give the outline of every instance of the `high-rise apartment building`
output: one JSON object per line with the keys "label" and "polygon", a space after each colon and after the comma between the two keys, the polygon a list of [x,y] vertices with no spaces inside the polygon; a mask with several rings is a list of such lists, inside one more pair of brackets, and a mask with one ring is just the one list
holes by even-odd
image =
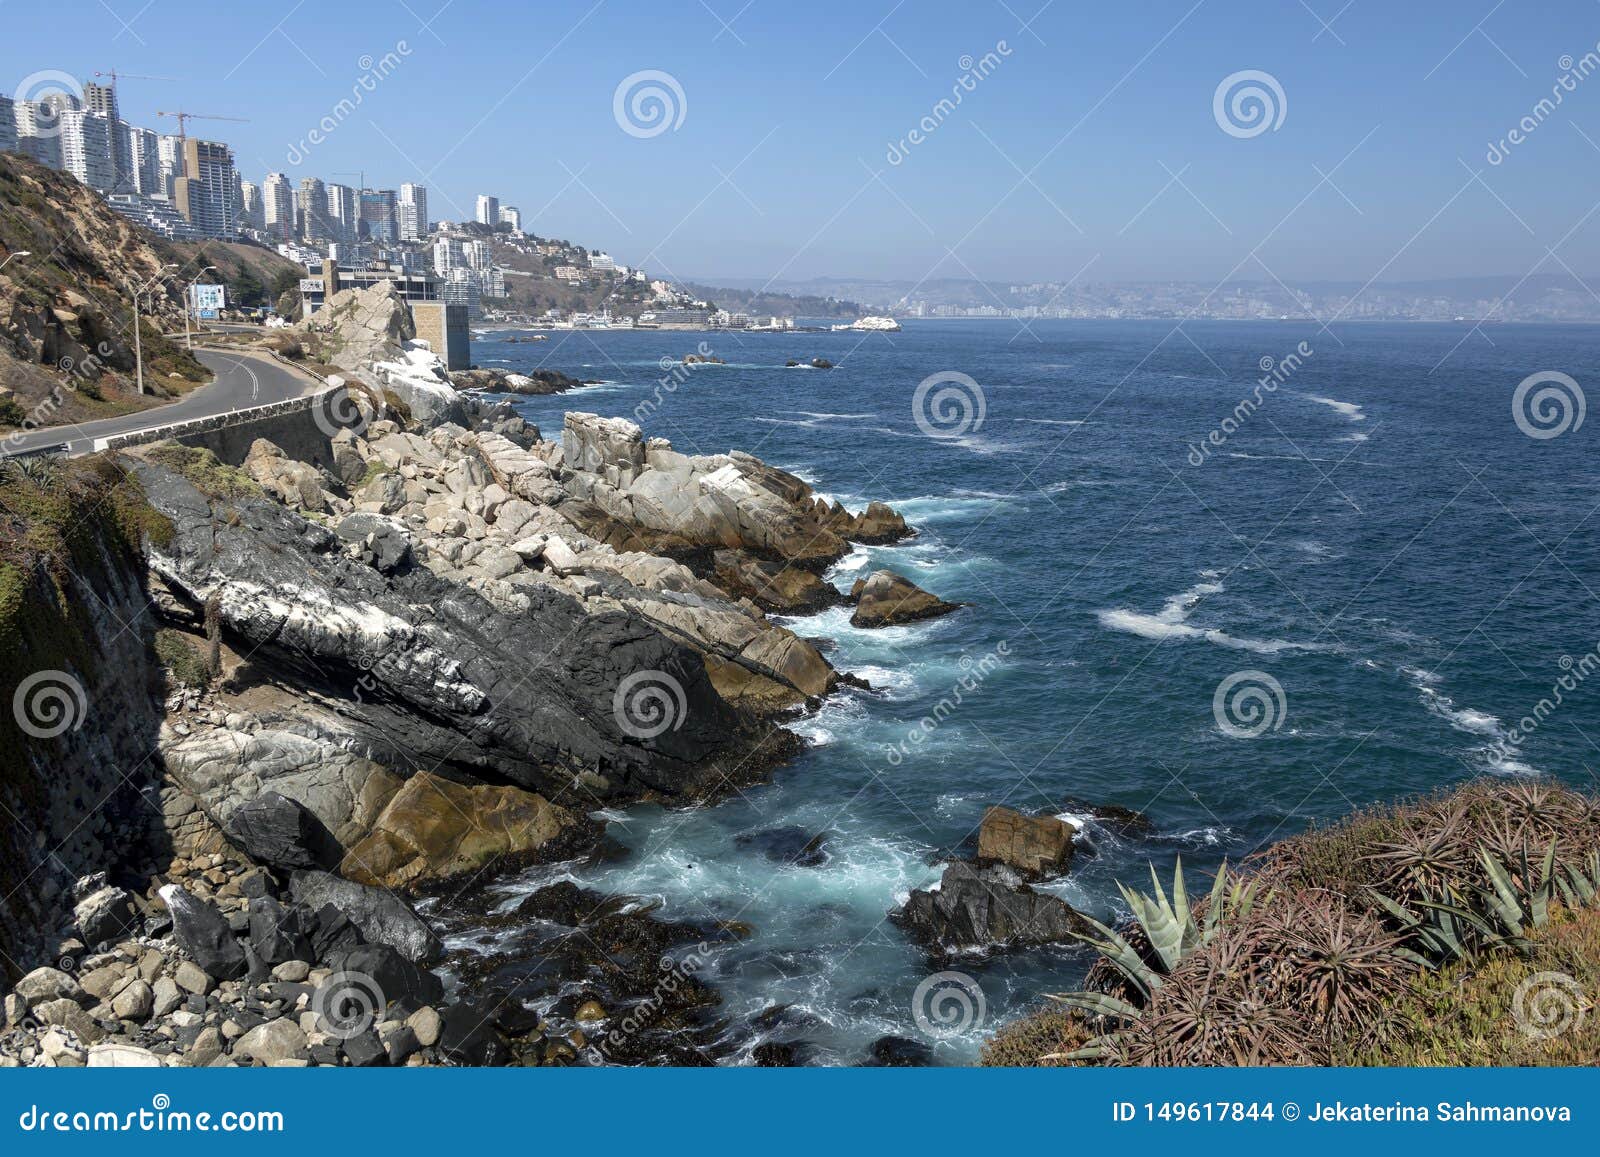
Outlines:
{"label": "high-rise apartment building", "polygon": [[493,227],[499,223],[499,202],[497,197],[485,194],[478,194],[476,201],[476,222]]}
{"label": "high-rise apartment building", "polygon": [[152,130],[135,126],[127,126],[127,135],[133,191],[147,197],[168,196],[170,191],[163,175],[159,148],[160,136]]}
{"label": "high-rise apartment building", "polygon": [[108,141],[112,168],[111,187],[119,191],[133,191],[131,145],[124,131],[114,85],[102,85],[91,81],[84,84],[83,107],[89,111],[105,118],[108,128]]}
{"label": "high-rise apartment building", "polygon": [[359,210],[356,191],[352,187],[341,184],[332,183],[325,186],[327,218],[330,228],[329,239],[337,242],[348,243],[358,239]]}
{"label": "high-rise apartment building", "polygon": [[429,223],[427,209],[427,191],[424,185],[413,183],[403,183],[400,188],[397,209],[397,226],[400,240],[419,240],[427,235]]}
{"label": "high-rise apartment building", "polygon": [[241,202],[241,225],[254,230],[261,230],[265,226],[262,211],[261,189],[256,183],[243,180],[240,184]]}
{"label": "high-rise apartment building", "polygon": [[188,138],[183,143],[183,173],[174,182],[173,202],[179,213],[206,237],[231,238],[237,233],[236,208],[236,177],[232,152],[225,143]]}
{"label": "high-rise apartment building", "polygon": [[360,231],[363,239],[385,243],[394,241],[398,235],[397,212],[397,197],[394,190],[363,189],[360,198]]}
{"label": "high-rise apartment building", "polygon": [[293,191],[284,174],[275,172],[268,174],[261,187],[263,231],[281,240],[288,240],[295,236],[295,207]]}
{"label": "high-rise apartment building", "polygon": [[333,227],[328,217],[326,187],[319,178],[305,177],[300,180],[296,204],[297,220],[301,238],[309,242],[323,242],[336,239]]}
{"label": "high-rise apartment building", "polygon": [[15,100],[14,108],[18,137],[18,151],[51,168],[59,169],[63,167],[61,140],[63,112],[79,107],[76,99],[60,93],[37,101]]}
{"label": "high-rise apartment building", "polygon": [[498,216],[499,223],[508,225],[515,232],[521,232],[521,222],[520,209],[513,206],[504,206],[499,209]]}
{"label": "high-rise apartment building", "polygon": [[159,139],[158,144],[161,178],[167,197],[172,198],[176,179],[183,174],[183,158],[182,154],[184,138],[164,133]]}
{"label": "high-rise apartment building", "polygon": [[456,269],[466,269],[467,265],[462,243],[459,239],[451,237],[440,237],[435,242],[433,248],[434,269],[442,276]]}
{"label": "high-rise apartment building", "polygon": [[61,168],[69,172],[82,183],[102,193],[117,191],[117,170],[113,155],[112,122],[104,114],[81,108],[61,108],[59,115]]}

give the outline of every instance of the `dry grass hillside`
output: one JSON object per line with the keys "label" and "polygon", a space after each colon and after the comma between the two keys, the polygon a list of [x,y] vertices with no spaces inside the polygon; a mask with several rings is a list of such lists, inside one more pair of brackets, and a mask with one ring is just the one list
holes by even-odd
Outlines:
{"label": "dry grass hillside", "polygon": [[[20,156],[0,153],[0,260],[27,251],[28,257],[14,257],[0,274],[0,432],[22,426],[47,426],[114,415],[168,401],[210,377],[186,351],[162,337],[162,324],[182,326],[180,277],[187,259],[169,245],[131,224],[68,174],[53,171]],[[151,283],[146,307],[156,313],[141,326],[148,394],[141,397],[135,389],[132,309],[127,285]],[[163,278],[162,267],[169,262],[180,266]]]}

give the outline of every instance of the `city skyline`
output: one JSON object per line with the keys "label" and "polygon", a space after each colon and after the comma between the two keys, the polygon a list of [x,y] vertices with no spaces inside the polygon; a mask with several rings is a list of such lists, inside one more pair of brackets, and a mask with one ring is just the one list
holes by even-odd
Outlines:
{"label": "city skyline", "polygon": [[[1204,3],[1151,3],[1078,29],[1069,10],[1052,4],[1032,15],[986,4],[930,25],[904,6],[837,19],[751,9],[670,14],[621,2],[558,10],[497,39],[495,9],[462,0],[436,12],[384,2],[327,13],[288,5],[270,27],[253,13],[209,12],[205,22],[181,19],[190,6],[162,2],[86,31],[68,48],[46,14],[10,13],[17,78],[51,67],[86,79],[115,65],[130,70],[117,92],[124,118],[148,126],[156,109],[191,108],[241,121],[192,127],[191,134],[227,141],[246,180],[367,171],[375,188],[427,185],[435,219],[472,220],[480,192],[519,206],[524,230],[598,246],[683,280],[961,277],[1029,281],[1223,280],[1231,276],[1378,281],[1594,270],[1600,241],[1581,175],[1600,163],[1600,129],[1583,64],[1600,34],[1591,6],[1559,3],[1531,22],[1485,3],[1481,12],[1424,3],[1393,14],[1359,1],[1340,10],[1247,3],[1223,20]],[[1242,137],[1213,118],[1219,83],[1233,72],[1265,71],[1283,94],[1276,127]],[[667,123],[627,123],[640,89],[667,102]],[[219,58],[198,50],[201,35],[256,48]],[[623,84],[668,60],[666,81]],[[1072,67],[1038,68],[1049,43]],[[1558,87],[1562,103],[1538,107]]]}

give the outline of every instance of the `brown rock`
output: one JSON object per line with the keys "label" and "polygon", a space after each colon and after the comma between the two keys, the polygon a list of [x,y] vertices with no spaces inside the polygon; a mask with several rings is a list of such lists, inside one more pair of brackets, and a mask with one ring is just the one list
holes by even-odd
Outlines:
{"label": "brown rock", "polygon": [[879,544],[897,541],[911,533],[903,517],[885,503],[873,500],[860,515],[854,517],[847,536],[856,541],[869,544]]}
{"label": "brown rock", "polygon": [[372,832],[349,850],[340,866],[341,875],[365,884],[399,887],[421,879],[437,879],[476,869],[497,856],[533,853],[581,822],[575,815],[534,793],[512,786],[467,786],[421,771],[406,782],[379,815]]}
{"label": "brown rock", "polygon": [[978,860],[982,863],[1004,863],[1027,877],[1036,879],[1060,874],[1070,865],[1074,850],[1073,837],[1075,829],[1067,823],[1052,816],[1028,816],[1011,809],[996,806],[986,812],[979,830]]}
{"label": "brown rock", "polygon": [[865,578],[857,580],[851,591],[851,597],[858,605],[850,620],[853,626],[865,628],[881,627],[941,616],[959,609],[961,604],[945,602],[892,571],[878,570]]}
{"label": "brown rock", "polygon": [[764,610],[788,614],[800,614],[824,609],[843,601],[837,589],[814,572],[785,563],[762,559],[743,551],[719,550],[714,553],[712,581],[733,598],[749,598]]}

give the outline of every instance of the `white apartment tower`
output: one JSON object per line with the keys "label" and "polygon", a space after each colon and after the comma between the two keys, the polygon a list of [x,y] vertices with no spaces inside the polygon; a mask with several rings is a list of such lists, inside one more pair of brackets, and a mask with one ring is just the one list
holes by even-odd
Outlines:
{"label": "white apartment tower", "polygon": [[403,240],[416,241],[426,236],[428,232],[427,191],[424,185],[413,183],[404,183],[400,186],[397,210],[399,239]]}
{"label": "white apartment tower", "polygon": [[442,276],[448,274],[454,270],[466,268],[466,260],[462,243],[459,239],[448,237],[441,237],[435,241],[433,248],[433,261],[435,271]]}
{"label": "white apartment tower", "polygon": [[167,197],[170,191],[163,177],[159,146],[160,136],[152,130],[129,125],[127,134],[131,169],[132,190],[148,197]]}
{"label": "white apartment tower", "polygon": [[87,186],[103,193],[117,190],[117,170],[113,153],[112,122],[103,114],[79,108],[63,108],[60,112],[60,141],[61,167]]}
{"label": "white apartment tower", "polygon": [[162,194],[170,199],[173,195],[174,187],[177,178],[183,175],[183,163],[182,153],[183,139],[175,135],[165,134],[159,137],[157,147],[159,162],[159,177],[162,188]]}
{"label": "white apartment tower", "polygon": [[107,188],[125,192],[133,190],[131,151],[129,142],[123,128],[114,85],[102,85],[91,81],[84,85],[84,108],[105,118],[112,171],[110,183]]}
{"label": "white apartment tower", "polygon": [[500,219],[499,202],[497,197],[485,194],[478,194],[476,201],[476,221],[481,224],[493,227],[498,224]]}
{"label": "white apartment tower", "polygon": [[293,189],[283,173],[274,172],[268,174],[261,186],[262,220],[264,231],[281,240],[287,240],[294,236],[295,207]]}
{"label": "white apartment tower", "polygon": [[356,189],[340,184],[327,184],[326,191],[327,217],[332,229],[331,238],[336,241],[348,243],[358,238],[359,204]]}
{"label": "white apartment tower", "polygon": [[263,228],[262,200],[260,187],[255,182],[241,181],[240,186],[242,213],[241,224],[252,229],[259,230]]}

